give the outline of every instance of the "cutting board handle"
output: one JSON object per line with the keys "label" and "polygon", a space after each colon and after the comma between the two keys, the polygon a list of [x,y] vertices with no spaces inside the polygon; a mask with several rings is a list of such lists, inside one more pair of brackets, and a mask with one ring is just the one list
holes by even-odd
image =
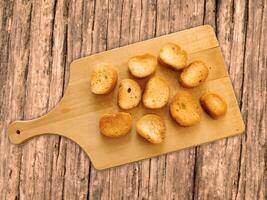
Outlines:
{"label": "cutting board handle", "polygon": [[12,122],[8,127],[7,131],[10,141],[15,144],[20,144],[36,136],[50,134],[63,136],[73,140],[73,134],[69,130],[73,124],[70,119],[68,114],[74,110],[68,105],[68,101],[66,95],[70,93],[69,88],[67,88],[66,92],[58,104],[51,110],[46,114],[38,118],[30,120],[16,121]]}
{"label": "cutting board handle", "polygon": [[10,141],[15,144],[20,144],[36,136],[46,134],[52,134],[64,136],[69,138],[72,139],[71,135],[69,135],[68,130],[68,125],[64,121],[67,117],[63,114],[66,113],[67,108],[62,108],[62,104],[64,104],[64,100],[61,100],[57,106],[49,112],[46,114],[38,118],[30,120],[20,121],[15,121],[10,124],[9,124],[7,132],[9,137]]}
{"label": "cutting board handle", "polygon": [[15,121],[10,124],[7,131],[9,136],[10,141],[15,144],[20,144],[32,138],[33,137],[44,134],[56,134],[60,135],[60,132],[58,132],[50,126],[49,121],[49,119],[45,116],[36,119],[24,121]]}
{"label": "cutting board handle", "polygon": [[26,124],[30,123],[30,121],[14,121],[8,126],[8,130],[7,130],[9,137],[10,141],[15,144],[19,144],[22,143],[27,140],[33,137],[34,137],[34,135],[24,131],[25,125]]}

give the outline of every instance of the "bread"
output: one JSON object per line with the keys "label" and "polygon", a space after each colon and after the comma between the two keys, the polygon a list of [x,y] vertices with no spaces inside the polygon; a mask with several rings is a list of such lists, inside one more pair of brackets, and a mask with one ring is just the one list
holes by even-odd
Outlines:
{"label": "bread", "polygon": [[198,86],[199,85],[203,82],[205,81],[208,76],[209,72],[208,68],[204,62],[200,61],[194,61],[194,62],[190,64],[187,68],[183,69],[183,70],[179,77],[179,81],[182,86],[185,87],[189,88]]}
{"label": "bread", "polygon": [[119,86],[118,95],[118,104],[121,109],[129,109],[133,108],[137,106],[141,100],[142,91],[138,83],[135,81],[131,79],[124,79],[120,82]]}
{"label": "bread", "polygon": [[136,124],[136,129],[137,133],[151,143],[156,144],[162,143],[164,141],[165,135],[166,130],[164,122],[162,118],[155,114],[148,114],[146,115],[145,115],[138,120]]}
{"label": "bread", "polygon": [[143,78],[148,76],[154,73],[156,69],[157,65],[157,58],[150,54],[144,54],[144,55],[132,57],[128,62],[128,68],[131,74],[135,77],[139,78]]}
{"label": "bread", "polygon": [[91,92],[95,94],[106,94],[111,92],[114,88],[116,84],[118,76],[116,71],[115,68],[110,65],[105,63],[100,63],[102,64],[98,64],[93,71],[91,77],[90,86],[91,84]]}
{"label": "bread", "polygon": [[160,64],[170,67],[174,69],[179,70],[185,68],[187,64],[188,56],[186,52],[181,49],[178,45],[171,43],[166,43],[168,44],[163,45],[161,49],[160,50],[159,57],[158,59]]}
{"label": "bread", "polygon": [[212,118],[217,119],[225,114],[227,110],[227,105],[225,100],[219,95],[215,93],[208,92],[201,96],[200,101],[201,105],[203,108]]}
{"label": "bread", "polygon": [[105,114],[100,118],[99,125],[100,132],[104,135],[108,137],[120,137],[125,135],[130,132],[130,131],[132,127],[132,118],[130,114],[125,112],[119,112],[115,113],[111,113]]}
{"label": "bread", "polygon": [[156,76],[154,77],[153,77],[147,82],[143,96],[143,103],[145,107],[152,109],[156,109],[164,107],[168,102],[169,96],[169,87],[167,83],[163,78]]}
{"label": "bread", "polygon": [[199,122],[201,118],[201,109],[198,103],[191,94],[185,91],[181,91],[176,93],[176,94],[173,98],[170,104],[170,113],[172,117],[179,125],[184,126],[191,126]]}

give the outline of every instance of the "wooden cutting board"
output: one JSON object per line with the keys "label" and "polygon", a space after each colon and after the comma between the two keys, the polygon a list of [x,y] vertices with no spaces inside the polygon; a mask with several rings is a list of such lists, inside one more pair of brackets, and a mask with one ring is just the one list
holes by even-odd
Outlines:
{"label": "wooden cutting board", "polygon": [[[16,121],[10,124],[8,128],[8,134],[11,141],[16,144],[22,143],[35,136],[43,134],[57,134],[68,138],[80,145],[90,158],[95,168],[99,169],[103,169],[116,166],[135,161],[198,145],[242,133],[244,130],[244,125],[231,83],[227,71],[216,36],[212,27],[208,25],[205,25],[156,38],[126,46],[76,60],[71,63],[69,84],[64,96],[57,106],[47,114],[37,119],[25,121]],[[194,126],[185,128],[178,125],[172,120],[169,114],[168,106],[162,109],[156,110],[151,110],[147,109],[141,104],[137,107],[127,111],[131,113],[134,119],[133,128],[130,134],[121,138],[108,138],[100,134],[98,124],[100,116],[105,113],[120,110],[117,105],[117,91],[118,87],[109,95],[98,96],[91,93],[89,86],[90,76],[94,65],[100,62],[105,62],[113,64],[117,68],[119,75],[119,81],[124,78],[131,77],[127,69],[127,62],[130,57],[143,54],[148,52],[156,56],[158,55],[160,47],[167,42],[171,42],[179,44],[189,55],[189,62],[196,60],[202,60],[208,64],[210,71],[207,81],[197,88],[191,89],[184,89],[180,87],[177,78],[177,72],[176,72],[158,65],[156,74],[165,78],[168,82],[170,86],[170,98],[179,90],[186,90],[193,94],[197,99],[207,90],[216,92],[220,94],[226,99],[228,106],[227,114],[223,117],[217,120],[212,120],[204,111],[200,123]],[[165,142],[159,145],[154,145],[147,142],[136,134],[135,121],[146,113],[156,113],[163,117],[165,121],[167,130]],[[138,80],[143,89],[147,79]]]}

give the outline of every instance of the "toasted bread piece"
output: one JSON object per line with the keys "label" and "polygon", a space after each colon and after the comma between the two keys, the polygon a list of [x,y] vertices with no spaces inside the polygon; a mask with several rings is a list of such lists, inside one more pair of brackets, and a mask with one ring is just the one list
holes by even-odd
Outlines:
{"label": "toasted bread piece", "polygon": [[154,73],[156,69],[157,65],[157,58],[150,54],[144,54],[144,55],[132,57],[128,62],[128,68],[131,74],[135,77],[139,78],[143,78],[148,76]]}
{"label": "toasted bread piece", "polygon": [[173,98],[170,104],[170,113],[173,118],[179,125],[184,126],[191,126],[199,122],[201,118],[201,109],[198,103],[191,94],[185,91],[181,91],[176,93],[176,94]]}
{"label": "toasted bread piece", "polygon": [[103,63],[101,63],[97,65],[93,71],[91,77],[90,86],[91,84],[91,92],[95,94],[106,94],[111,92],[114,88],[116,84],[118,77],[116,69],[109,64]]}
{"label": "toasted bread piece", "polygon": [[155,114],[148,114],[146,115],[145,115],[138,120],[136,124],[136,130],[138,134],[147,140],[151,143],[156,144],[162,143],[164,141],[166,128],[164,122],[162,118]]}
{"label": "toasted bread piece", "polygon": [[163,78],[156,76],[154,77],[153,77],[147,82],[143,96],[143,103],[145,107],[152,109],[156,109],[164,107],[168,102],[169,96],[169,87],[167,83]]}
{"label": "toasted bread piece", "polygon": [[100,118],[99,125],[100,132],[104,135],[108,137],[118,137],[123,136],[130,132],[130,131],[132,127],[132,118],[130,114],[125,112],[118,112],[114,113],[109,113],[105,114]]}
{"label": "toasted bread piece", "polygon": [[182,72],[179,77],[179,81],[182,86],[185,87],[189,88],[198,86],[199,85],[203,82],[205,81],[208,76],[209,72],[208,68],[204,62],[200,61],[193,61],[188,67],[184,68]]}
{"label": "toasted bread piece", "polygon": [[179,70],[185,68],[187,64],[188,56],[186,52],[187,51],[184,51],[177,45],[173,43],[168,43],[164,45],[163,45],[161,49],[160,50],[159,57],[158,59],[160,64],[170,67],[175,68],[173,69]]}
{"label": "toasted bread piece", "polygon": [[200,101],[201,105],[203,108],[212,118],[217,119],[225,114],[227,110],[227,106],[226,102],[223,97],[215,93],[208,92],[201,96]]}
{"label": "toasted bread piece", "polygon": [[119,86],[118,95],[118,104],[120,108],[125,109],[129,109],[133,108],[137,106],[141,100],[142,91],[138,83],[135,81],[131,79],[124,79],[120,82]]}

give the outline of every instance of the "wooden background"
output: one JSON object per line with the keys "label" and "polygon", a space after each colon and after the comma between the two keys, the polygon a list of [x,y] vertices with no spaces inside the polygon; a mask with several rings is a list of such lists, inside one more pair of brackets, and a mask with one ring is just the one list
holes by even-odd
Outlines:
{"label": "wooden background", "polygon": [[[94,0],[75,1],[65,0],[0,0],[0,177],[0,200],[25,199],[114,199],[187,199],[246,199],[251,200],[266,199],[267,168],[266,125],[267,83],[267,0],[246,1],[242,0],[196,0],[192,1],[156,0]],[[230,138],[182,151],[103,171],[96,171],[83,151],[75,144],[67,139],[56,136],[44,136],[36,138],[21,146],[12,145],[9,141],[6,132],[7,124],[16,119],[33,119],[46,113],[59,102],[67,85],[69,74],[69,63],[74,59],[106,50],[192,27],[209,23],[215,28],[229,71],[246,126],[246,131],[242,136]]]}

